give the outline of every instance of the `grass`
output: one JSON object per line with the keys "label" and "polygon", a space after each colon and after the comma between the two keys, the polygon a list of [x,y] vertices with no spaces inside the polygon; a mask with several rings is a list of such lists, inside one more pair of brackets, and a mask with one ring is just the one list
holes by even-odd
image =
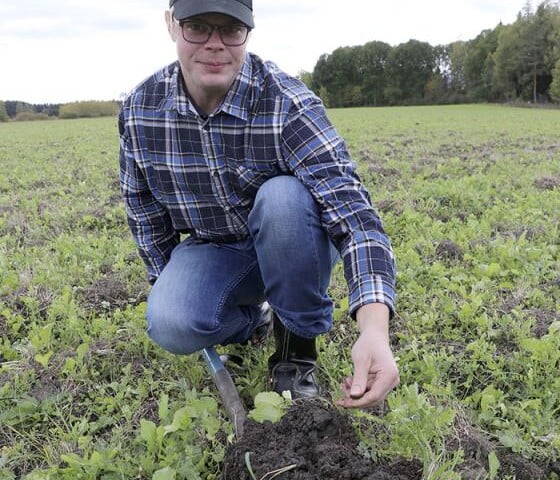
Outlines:
{"label": "grass", "polygon": [[[401,385],[389,398],[386,413],[352,412],[365,453],[375,458],[414,457],[423,461],[425,479],[449,479],[478,472],[481,478],[523,478],[517,465],[546,471],[560,456],[560,231],[560,111],[474,105],[460,106],[331,110],[330,116],[347,143],[393,243],[398,262],[398,313],[390,331],[401,372]],[[118,191],[118,143],[115,118],[0,124],[0,383],[0,479],[216,479],[224,451],[234,434],[200,358],[169,355],[150,342],[145,333],[144,301],[149,288],[128,229]],[[338,306],[335,329],[320,339],[322,379],[335,397],[340,379],[351,371],[349,349],[357,333],[344,310],[346,290],[341,271],[336,269],[330,291]],[[261,351],[243,351],[249,366],[234,373],[242,395],[248,403],[263,388],[268,347]]]}

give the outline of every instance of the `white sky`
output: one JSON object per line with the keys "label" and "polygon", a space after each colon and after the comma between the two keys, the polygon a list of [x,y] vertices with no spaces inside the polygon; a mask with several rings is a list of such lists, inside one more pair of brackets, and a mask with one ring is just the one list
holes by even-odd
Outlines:
{"label": "white sky", "polygon": [[[0,100],[19,100],[35,103],[54,103],[93,99],[116,99],[157,69],[175,60],[174,46],[167,36],[163,13],[169,3],[163,0],[0,0]],[[341,46],[360,45],[373,40],[380,40],[395,46],[414,38],[434,45],[472,39],[484,29],[493,28],[501,21],[505,24],[513,23],[525,0],[327,0],[253,0],[256,27],[248,44],[248,50],[276,63],[287,72],[295,75],[301,70],[312,71],[319,56]]]}

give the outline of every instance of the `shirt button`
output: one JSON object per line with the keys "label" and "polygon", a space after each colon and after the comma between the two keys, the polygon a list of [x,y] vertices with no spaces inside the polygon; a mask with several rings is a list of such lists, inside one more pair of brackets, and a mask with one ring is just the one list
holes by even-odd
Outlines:
{"label": "shirt button", "polygon": [[214,177],[219,177],[220,174],[219,173],[216,169],[215,171],[212,172],[214,173],[212,173]]}

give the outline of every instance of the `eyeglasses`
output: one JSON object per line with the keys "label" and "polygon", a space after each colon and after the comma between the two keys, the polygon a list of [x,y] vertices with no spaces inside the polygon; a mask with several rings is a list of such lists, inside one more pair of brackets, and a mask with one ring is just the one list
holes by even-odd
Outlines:
{"label": "eyeglasses", "polygon": [[215,30],[217,30],[221,40],[224,45],[234,47],[243,45],[246,41],[250,30],[247,26],[240,24],[214,25],[198,21],[179,21],[175,19],[175,22],[181,27],[184,40],[190,43],[197,44],[203,44],[207,43]]}

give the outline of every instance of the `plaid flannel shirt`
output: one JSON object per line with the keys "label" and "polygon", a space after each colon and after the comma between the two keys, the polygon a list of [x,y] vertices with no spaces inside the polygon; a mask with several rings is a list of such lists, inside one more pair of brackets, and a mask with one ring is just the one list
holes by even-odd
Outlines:
{"label": "plaid flannel shirt", "polygon": [[384,303],[394,312],[395,290],[395,264],[390,242],[372,205],[368,193],[360,182],[344,142],[328,119],[321,101],[299,81],[285,74],[270,62],[263,62],[254,54],[247,54],[242,69],[219,108],[206,118],[200,116],[186,94],[178,61],[165,67],[136,87],[126,98],[119,116],[120,148],[120,182],[129,224],[151,281],[158,277],[183,232],[203,241],[232,242],[249,238],[247,221],[257,190],[266,180],[278,175],[293,175],[305,185],[319,205],[322,223],[343,258],[345,276],[349,289],[349,309],[352,314],[362,305],[377,302]]}

